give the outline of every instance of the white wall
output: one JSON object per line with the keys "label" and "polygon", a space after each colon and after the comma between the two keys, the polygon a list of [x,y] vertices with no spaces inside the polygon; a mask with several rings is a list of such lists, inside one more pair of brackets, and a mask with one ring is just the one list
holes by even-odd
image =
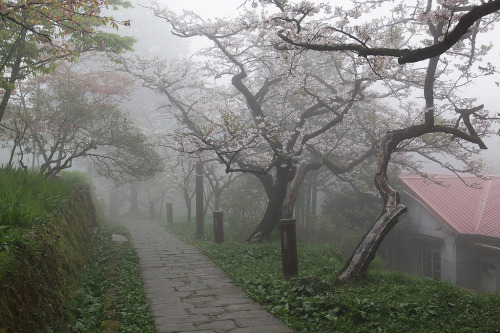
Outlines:
{"label": "white wall", "polygon": [[[406,192],[403,199],[408,208],[408,213],[412,225],[411,228],[413,232],[422,235],[435,239],[442,240],[440,250],[441,248],[441,280],[456,284],[457,262],[455,236],[433,213],[423,206],[423,204]],[[419,249],[415,249],[415,251],[421,251],[420,247]],[[419,269],[419,274],[422,272]]]}

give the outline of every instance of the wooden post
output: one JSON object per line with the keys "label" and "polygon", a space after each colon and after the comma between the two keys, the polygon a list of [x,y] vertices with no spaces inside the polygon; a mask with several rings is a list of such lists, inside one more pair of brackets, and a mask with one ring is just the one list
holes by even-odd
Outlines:
{"label": "wooden post", "polygon": [[173,226],[173,204],[171,203],[166,203],[167,221],[168,226]]}
{"label": "wooden post", "polygon": [[203,201],[203,168],[204,170],[203,162],[196,163],[196,238],[199,239],[203,238],[204,234],[204,230]]}
{"label": "wooden post", "polygon": [[293,219],[281,219],[280,222],[281,248],[282,256],[282,266],[283,278],[287,280],[298,275],[297,247],[296,242],[296,221]]}
{"label": "wooden post", "polygon": [[223,218],[223,212],[221,211],[214,211],[213,214],[213,222],[214,242],[218,244],[225,242],[224,241]]}

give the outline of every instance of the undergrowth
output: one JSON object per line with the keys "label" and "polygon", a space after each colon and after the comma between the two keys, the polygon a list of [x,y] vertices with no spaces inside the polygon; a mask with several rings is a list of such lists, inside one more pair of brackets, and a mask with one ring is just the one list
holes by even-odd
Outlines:
{"label": "undergrowth", "polygon": [[231,240],[223,244],[214,244],[209,235],[202,240],[194,240],[194,227],[177,224],[169,231],[179,235],[185,240],[197,246],[212,260],[223,269],[233,281],[245,290],[245,292],[296,332],[458,332],[500,332],[498,325],[500,321],[500,296],[470,291],[437,281],[379,269],[369,271],[366,277],[341,285],[333,284],[333,276],[342,266],[337,250],[333,246],[322,244],[298,244],[299,277],[287,282],[281,277],[281,255],[279,242],[266,242],[254,244]]}
{"label": "undergrowth", "polygon": [[130,241],[112,243],[112,233],[129,236],[128,231],[120,224],[108,222],[105,227],[97,231],[95,252],[94,256],[86,269],[80,286],[77,290],[68,310],[71,319],[70,332],[93,333],[101,332],[106,329],[102,322],[113,322],[118,324],[118,332],[137,333],[151,333],[155,332],[153,320],[150,313],[143,287],[136,253]]}
{"label": "undergrowth", "polygon": [[87,265],[80,279],[80,286],[76,291],[67,311],[71,317],[70,332],[100,332],[100,325],[104,315],[105,296],[107,287],[106,282],[107,272],[107,268],[111,246],[110,229],[105,227],[98,230],[95,236],[94,254],[91,260]]}

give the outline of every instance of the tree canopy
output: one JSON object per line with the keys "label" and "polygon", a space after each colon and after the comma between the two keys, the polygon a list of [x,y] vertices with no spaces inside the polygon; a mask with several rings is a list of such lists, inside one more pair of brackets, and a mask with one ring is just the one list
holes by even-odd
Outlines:
{"label": "tree canopy", "polygon": [[104,31],[100,28],[107,27],[118,28],[118,24],[129,25],[129,21],[117,22],[111,17],[102,14],[104,8],[115,7],[131,5],[126,1],[116,0],[96,1],[92,0],[80,1],[67,1],[53,0],[35,1],[29,0],[7,1],[1,0],[0,6],[0,89],[5,89],[0,104],[0,122],[16,82],[38,71],[47,72],[53,69],[55,61],[62,58],[74,61],[82,52],[97,50],[118,53],[124,50],[130,50],[135,39],[128,37],[121,37],[115,34]]}
{"label": "tree canopy", "polygon": [[[469,86],[479,73],[486,74],[495,72],[496,68],[490,63],[485,66],[478,65],[491,46],[479,44],[478,35],[491,29],[499,18],[500,1],[490,1],[477,4],[472,1],[418,1],[414,3],[379,1],[362,2],[352,1],[349,6],[332,8],[329,4],[298,3],[277,0],[259,2],[265,7],[270,5],[278,11],[265,20],[267,27],[274,26],[278,47],[297,50],[304,49],[336,53],[353,52],[361,56],[379,78],[387,82],[407,82],[411,88],[418,88],[423,99],[420,115],[411,123],[400,128],[390,130],[381,138],[375,175],[375,183],[386,204],[382,214],[339,274],[340,281],[347,280],[365,271],[384,237],[397,222],[397,218],[407,210],[400,202],[399,193],[391,187],[387,178],[387,170],[392,155],[414,141],[430,139],[438,133],[461,148],[464,153],[459,159],[463,162],[469,160],[464,169],[458,170],[452,164],[445,162],[441,164],[455,172],[479,172],[478,165],[468,152],[487,148],[482,138],[491,133],[488,129],[494,118],[472,97],[464,98],[463,88]],[[417,63],[429,59],[425,67],[405,66],[400,70],[387,60],[391,57],[397,57],[399,64]],[[381,14],[371,19],[362,15],[371,11]],[[447,81],[438,81],[440,77],[448,77]],[[407,105],[404,109],[408,112],[411,106]],[[414,101],[416,96],[410,95]]]}
{"label": "tree canopy", "polygon": [[91,158],[95,163],[98,173],[117,182],[133,179],[146,179],[161,169],[161,162],[152,144],[120,107],[131,88],[131,81],[122,75],[112,72],[75,70],[61,62],[53,73],[33,78],[19,85],[6,113],[6,118],[2,125],[3,131],[14,144],[11,151],[10,164],[14,163],[14,156],[18,156],[17,162],[22,166],[27,167],[24,161],[27,153],[40,158],[39,173],[50,177],[56,175],[62,170],[71,167],[76,159],[82,157]]}
{"label": "tree canopy", "polygon": [[[217,80],[228,75],[234,92],[220,94],[220,86],[209,86],[207,80],[188,80],[200,84],[182,85],[183,77],[172,78],[174,71],[156,70],[153,79],[146,80],[169,97],[171,112],[180,114],[180,122],[194,140],[187,145],[186,136],[178,136],[181,149],[214,150],[229,171],[250,171],[257,161],[248,162],[245,155],[262,157],[259,179],[284,177],[274,183],[275,188],[291,184],[287,199],[273,191],[266,190],[273,205],[288,204],[293,207],[294,189],[300,185],[303,171],[322,163],[334,173],[352,171],[365,154],[377,155],[375,182],[385,204],[382,214],[339,276],[340,280],[349,279],[365,270],[383,238],[406,209],[399,201],[399,193],[390,186],[387,176],[388,163],[398,161],[413,171],[419,171],[419,163],[413,156],[421,156],[436,162],[453,172],[480,172],[480,164],[474,156],[481,149],[487,149],[483,139],[492,132],[491,124],[496,120],[467,89],[480,76],[498,72],[495,65],[485,59],[492,45],[480,37],[493,28],[498,19],[499,1],[476,2],[472,1],[358,1],[342,2],[255,0],[245,2],[238,13],[227,19],[205,19],[191,12],[175,13],[156,4],[155,13],[171,25],[175,35],[185,38],[203,36],[214,44],[198,53],[205,58],[196,67],[178,66],[185,77],[191,75]],[[199,93],[188,95],[186,89],[196,89]],[[218,115],[208,110],[221,110]],[[290,208],[281,212],[290,215]]]}

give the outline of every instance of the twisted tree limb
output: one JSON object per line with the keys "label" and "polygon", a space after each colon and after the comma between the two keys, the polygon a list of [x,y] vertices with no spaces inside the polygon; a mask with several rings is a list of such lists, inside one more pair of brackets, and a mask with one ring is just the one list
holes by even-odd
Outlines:
{"label": "twisted tree limb", "polygon": [[492,14],[500,10],[500,0],[491,0],[476,6],[472,6],[470,10],[461,18],[453,29],[447,33],[444,39],[427,47],[412,49],[405,49],[376,47],[372,48],[368,47],[364,44],[350,43],[344,43],[336,44],[304,42],[295,39],[288,36],[285,30],[279,31],[278,36],[290,45],[318,51],[351,51],[357,53],[360,57],[375,56],[386,56],[398,58],[398,63],[402,65],[408,63],[414,63],[433,58],[438,56],[446,52],[465,36],[473,25],[482,18]]}

